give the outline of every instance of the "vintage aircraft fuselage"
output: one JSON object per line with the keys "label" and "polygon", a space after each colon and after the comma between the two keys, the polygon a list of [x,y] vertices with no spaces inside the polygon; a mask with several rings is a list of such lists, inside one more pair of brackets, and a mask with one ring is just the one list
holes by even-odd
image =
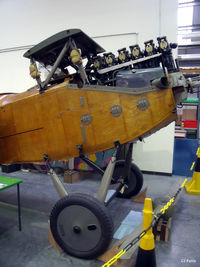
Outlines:
{"label": "vintage aircraft fuselage", "polygon": [[41,95],[36,88],[24,93],[7,95],[2,96],[0,100],[0,147],[1,151],[0,158],[0,163],[43,161],[43,154],[48,154],[52,160],[59,160],[78,156],[78,152],[77,145],[82,144],[83,148],[84,154],[89,154],[111,148],[116,140],[123,144],[163,127],[176,119],[176,114],[175,110],[176,106],[172,89],[146,88],[142,90],[128,89],[130,88],[105,87],[104,90],[99,86],[85,86],[80,89],[76,86],[71,86],[67,81],[60,84],[53,86]]}
{"label": "vintage aircraft fuselage", "polygon": [[[81,145],[85,155],[112,148],[117,141],[123,144],[150,134],[163,127],[176,119],[176,104],[185,97],[184,78],[175,68],[171,56],[171,50],[159,54],[151,55],[145,63],[152,67],[159,66],[158,56],[162,56],[161,62],[165,62],[171,72],[163,83],[161,78],[154,81],[147,86],[138,88],[130,88],[130,86],[112,86],[112,75],[118,71],[129,68],[134,61],[118,62],[115,66],[111,64],[113,59],[106,54],[103,69],[99,69],[100,63],[95,59],[94,63],[83,68],[78,48],[81,48],[83,56],[87,57],[90,63],[89,52],[98,53],[105,51],[91,39],[79,30],[69,30],[60,33],[42,42],[27,52],[25,56],[31,59],[31,74],[38,81],[38,86],[23,93],[3,95],[0,98],[0,162],[5,163],[42,161],[45,153],[53,160],[58,160],[80,156],[77,146]],[[74,79],[69,75],[61,82],[52,81],[55,70],[58,66],[65,71],[68,64],[76,67],[77,73]],[[43,84],[40,80],[34,60],[47,64],[53,64],[53,70]],[[143,59],[139,58],[135,61],[141,66]],[[164,48],[169,46],[164,39],[165,44]],[[121,54],[120,60],[124,59]],[[136,74],[131,72],[131,76]]]}

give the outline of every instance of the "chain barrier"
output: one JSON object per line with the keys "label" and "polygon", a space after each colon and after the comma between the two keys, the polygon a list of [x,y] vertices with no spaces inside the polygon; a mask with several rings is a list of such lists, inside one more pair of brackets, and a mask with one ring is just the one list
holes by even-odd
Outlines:
{"label": "chain barrier", "polygon": [[[177,191],[174,195],[160,211],[156,214],[154,214],[154,217],[151,224],[148,228],[144,230],[128,244],[116,255],[101,267],[108,267],[112,265],[115,262],[132,247],[148,232],[151,228],[153,228],[160,218],[169,208],[171,206],[174,204],[177,197],[182,190],[186,183],[187,183],[190,173],[193,169],[195,165],[196,161],[196,159],[195,160],[192,164],[187,176]],[[196,158],[200,152],[200,147],[199,147],[196,154]]]}

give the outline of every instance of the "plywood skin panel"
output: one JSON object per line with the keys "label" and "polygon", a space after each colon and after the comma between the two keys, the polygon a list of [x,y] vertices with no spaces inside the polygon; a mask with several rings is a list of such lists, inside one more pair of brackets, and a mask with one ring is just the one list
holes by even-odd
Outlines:
{"label": "plywood skin panel", "polygon": [[0,137],[5,136],[9,136],[16,133],[16,129],[14,121],[12,106],[13,105],[9,104],[8,105],[0,107]]}
{"label": "plywood skin panel", "polygon": [[[22,162],[39,161],[43,160],[44,153],[48,154],[52,160],[57,160],[71,157],[78,156],[77,145],[83,145],[83,153],[88,154],[107,149],[113,147],[113,142],[118,141],[125,143],[138,137],[157,127],[161,127],[175,118],[172,112],[175,107],[172,89],[156,90],[143,94],[138,95],[114,92],[110,92],[76,89],[67,89],[65,82],[48,90],[42,94],[32,90],[29,95],[26,93],[6,97],[0,104],[0,116],[2,124],[8,127],[1,127],[0,148],[5,152],[0,155],[0,162]],[[138,100],[145,97],[148,101],[150,106],[145,110],[140,110],[137,106]],[[121,116],[115,117],[110,112],[112,105],[119,105],[122,109]],[[89,114],[92,119],[90,125],[86,125],[80,120],[84,114]]]}

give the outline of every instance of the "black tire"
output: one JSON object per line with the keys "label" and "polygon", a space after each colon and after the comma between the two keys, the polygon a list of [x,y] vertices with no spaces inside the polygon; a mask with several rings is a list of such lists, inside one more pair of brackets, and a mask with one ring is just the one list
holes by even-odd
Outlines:
{"label": "black tire", "polygon": [[55,240],[62,249],[67,253],[78,258],[91,259],[95,258],[102,254],[106,249],[110,243],[112,239],[113,235],[113,223],[111,217],[108,212],[105,206],[96,199],[88,195],[82,194],[73,194],[63,198],[58,201],[53,208],[50,217],[50,226],[53,236]]}
{"label": "black tire", "polygon": [[[140,191],[143,185],[143,175],[139,168],[133,163],[131,163],[131,167],[130,180],[126,183],[127,187],[125,189],[123,193],[118,192],[117,197],[124,198],[129,198],[134,196],[138,194]],[[118,182],[117,181],[120,177],[124,177],[124,170],[125,160],[120,160],[116,162],[116,163],[113,175],[113,178],[114,182]]]}

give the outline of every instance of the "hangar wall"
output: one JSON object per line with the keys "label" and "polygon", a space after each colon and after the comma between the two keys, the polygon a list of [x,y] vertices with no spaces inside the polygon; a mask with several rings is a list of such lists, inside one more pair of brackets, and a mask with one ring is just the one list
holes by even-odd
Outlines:
{"label": "hangar wall", "polygon": [[[113,50],[134,44],[137,41],[143,48],[143,42],[152,39],[156,40],[156,37],[166,35],[171,43],[177,40],[177,9],[178,5],[177,1],[171,0],[152,0],[148,1],[142,0],[126,0],[122,1],[110,0],[88,0],[80,1],[60,0],[56,1],[52,0],[0,0],[0,17],[1,35],[0,52],[4,49],[28,45],[33,45],[55,33],[70,28],[80,28],[92,37],[105,36],[95,40],[108,50]],[[172,168],[173,144],[173,124],[147,139],[145,144],[135,145],[134,151],[134,160],[143,170],[147,170],[166,172],[171,172]],[[0,53],[0,65],[1,87],[0,92],[21,92],[36,84],[29,75],[29,60],[23,58],[24,49],[19,51]],[[155,139],[157,144],[156,157],[162,152],[162,161],[166,163],[163,167],[151,157],[151,162],[147,153],[155,149]],[[109,35],[132,33],[122,36],[109,36]],[[138,35],[133,34],[138,32]]]}

